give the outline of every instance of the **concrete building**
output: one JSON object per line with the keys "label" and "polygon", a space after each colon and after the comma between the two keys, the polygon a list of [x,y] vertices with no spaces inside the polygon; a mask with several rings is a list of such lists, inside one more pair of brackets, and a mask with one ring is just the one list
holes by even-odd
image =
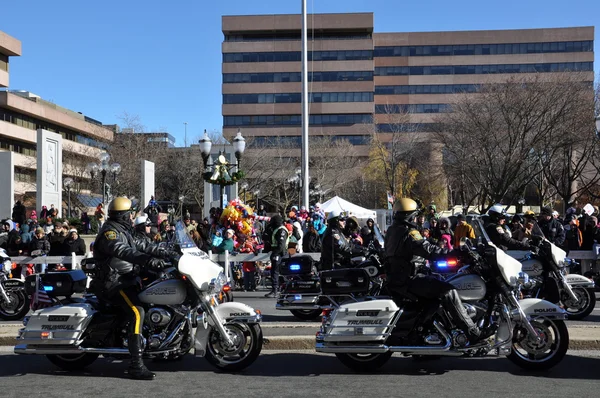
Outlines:
{"label": "concrete building", "polygon": [[[43,129],[60,134],[63,139],[63,177],[70,176],[77,180],[85,177],[79,165],[98,159],[99,153],[113,141],[113,132],[103,126],[100,122],[89,117],[44,100],[39,96],[26,91],[5,90],[0,92],[0,150],[15,152],[15,196],[20,197],[23,193],[36,191],[36,129]],[[0,31],[0,87],[9,88],[9,58],[21,55],[21,42]]]}
{"label": "concrete building", "polygon": [[[395,33],[374,33],[373,13],[317,14],[308,16],[309,89],[311,93],[310,116],[310,134],[327,134],[348,140],[356,146],[360,154],[367,155],[369,138],[373,131],[392,132],[399,128],[399,123],[394,121],[394,113],[410,114],[400,127],[408,131],[430,132],[436,114],[445,111],[458,93],[473,92],[482,84],[506,81],[511,76],[537,72],[547,74],[562,71],[583,71],[584,80],[593,82],[593,27],[484,31]],[[290,143],[299,146],[301,141],[301,64],[301,15],[256,15],[252,16],[223,16],[222,23],[223,130],[225,137],[234,136],[238,128],[256,144]]]}

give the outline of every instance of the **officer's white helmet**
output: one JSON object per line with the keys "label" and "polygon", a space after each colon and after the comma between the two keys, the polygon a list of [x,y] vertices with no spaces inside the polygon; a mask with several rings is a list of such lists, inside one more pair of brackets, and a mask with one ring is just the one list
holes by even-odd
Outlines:
{"label": "officer's white helmet", "polygon": [[490,216],[494,216],[503,215],[505,212],[504,206],[500,204],[495,204],[489,208],[487,214]]}
{"label": "officer's white helmet", "polygon": [[144,214],[142,215],[137,217],[134,222],[134,226],[137,226],[142,224],[146,224],[147,220],[148,220],[148,216]]}
{"label": "officer's white helmet", "polygon": [[338,218],[341,216],[341,212],[335,208],[328,213],[327,220],[330,220],[334,218]]}

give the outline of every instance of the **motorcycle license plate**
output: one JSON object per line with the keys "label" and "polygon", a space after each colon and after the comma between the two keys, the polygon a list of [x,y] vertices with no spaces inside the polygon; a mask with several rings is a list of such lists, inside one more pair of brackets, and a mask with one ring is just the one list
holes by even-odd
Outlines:
{"label": "motorcycle license plate", "polygon": [[302,295],[300,294],[296,294],[295,296],[294,294],[294,299],[296,300],[300,300],[302,299]]}

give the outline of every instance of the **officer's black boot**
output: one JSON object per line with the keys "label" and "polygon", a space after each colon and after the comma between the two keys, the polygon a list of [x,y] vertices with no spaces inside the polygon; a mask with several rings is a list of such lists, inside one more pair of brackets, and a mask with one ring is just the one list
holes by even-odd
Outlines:
{"label": "officer's black boot", "polygon": [[447,311],[449,311],[454,321],[467,335],[470,343],[472,344],[478,341],[481,333],[479,328],[474,323],[464,308],[456,290],[452,289],[445,294],[443,298],[443,304]]}
{"label": "officer's black boot", "polygon": [[131,335],[129,341],[129,349],[131,356],[130,364],[128,370],[128,374],[132,379],[141,380],[154,380],[155,374],[149,371],[145,366],[142,357],[143,353],[142,340],[142,335]]}

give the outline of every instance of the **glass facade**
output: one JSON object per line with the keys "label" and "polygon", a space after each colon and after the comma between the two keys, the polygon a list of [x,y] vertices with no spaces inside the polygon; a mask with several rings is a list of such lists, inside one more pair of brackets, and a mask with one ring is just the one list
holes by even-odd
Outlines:
{"label": "glass facade", "polygon": [[[301,51],[293,51],[291,52],[254,52],[232,53],[223,53],[223,63],[259,62],[301,62]],[[316,51],[308,52],[308,59],[312,61],[322,61],[361,60],[373,60],[373,50],[342,50],[340,51]]]}
{"label": "glass facade", "polygon": [[[275,147],[280,146],[301,147],[302,136],[253,136],[249,144],[250,147]],[[331,137],[332,141],[346,141],[353,145],[369,145],[371,140],[371,135],[335,135]]]}
{"label": "glass facade", "polygon": [[448,104],[387,104],[383,105],[382,104],[378,105],[375,105],[375,114],[385,114],[408,113],[438,113],[447,112],[451,111],[451,106]]}
{"label": "glass facade", "polygon": [[375,95],[397,95],[420,94],[442,94],[465,93],[473,93],[479,91],[481,85],[475,84],[449,84],[447,85],[402,85],[380,86],[375,86]]}
{"label": "glass facade", "polygon": [[15,181],[35,184],[36,182],[36,170],[32,169],[27,169],[19,167],[15,167],[14,170],[14,175]]}
{"label": "glass facade", "polygon": [[36,144],[19,141],[4,137],[2,137],[0,141],[0,149],[18,153],[29,156],[33,156],[33,157],[37,156]]}
{"label": "glass facade", "polygon": [[5,54],[0,54],[0,70],[2,70],[8,72],[9,65],[9,61],[8,56],[4,55]]}
{"label": "glass facade", "polygon": [[[248,116],[223,116],[223,123],[224,127],[241,126],[301,126],[301,115],[250,115]],[[314,126],[317,125],[348,125],[372,123],[372,114],[316,114],[309,116],[309,123]]]}
{"label": "glass facade", "polygon": [[[277,94],[265,93],[263,94],[227,94],[223,95],[223,104],[236,104],[291,103],[301,103],[301,93],[283,93]],[[324,93],[311,93],[310,98],[310,102],[317,103],[342,102],[373,102],[373,92],[328,92]]]}
{"label": "glass facade", "polygon": [[[280,32],[276,33],[263,33],[226,34],[224,38],[224,42],[250,42],[273,41],[300,41],[301,37],[300,32]],[[343,32],[338,31],[332,32],[317,32],[309,30],[307,33],[309,40],[354,40],[371,39],[372,35],[369,33]]]}
{"label": "glass facade", "polygon": [[[275,73],[227,73],[223,74],[223,84],[238,83],[262,83],[285,82],[301,82],[301,72],[277,72]],[[341,71],[337,72],[333,72],[309,72],[308,77],[309,81],[316,82],[341,81],[373,81],[373,71]]]}
{"label": "glass facade", "polygon": [[92,138],[84,135],[79,132],[46,121],[5,109],[0,109],[0,121],[11,123],[31,130],[44,129],[61,135],[64,139],[80,143],[81,144],[98,148],[104,149],[108,148],[109,144],[96,138]]}
{"label": "glass facade", "polygon": [[414,132],[432,132],[436,130],[436,123],[396,123],[394,124],[377,124],[377,131],[384,133],[391,133]]}
{"label": "glass facade", "polygon": [[446,75],[481,74],[520,73],[554,72],[575,71],[593,71],[593,62],[570,62],[568,63],[547,63],[525,64],[503,64],[481,65],[459,65],[437,66],[407,66],[379,67],[375,68],[375,76],[412,75]]}
{"label": "glass facade", "polygon": [[442,56],[465,55],[493,55],[516,54],[554,53],[577,52],[593,52],[593,41],[568,41],[566,42],[515,43],[491,44],[438,45],[412,46],[395,46],[375,47],[374,54],[375,57],[389,57],[400,56],[404,57],[413,56]]}

